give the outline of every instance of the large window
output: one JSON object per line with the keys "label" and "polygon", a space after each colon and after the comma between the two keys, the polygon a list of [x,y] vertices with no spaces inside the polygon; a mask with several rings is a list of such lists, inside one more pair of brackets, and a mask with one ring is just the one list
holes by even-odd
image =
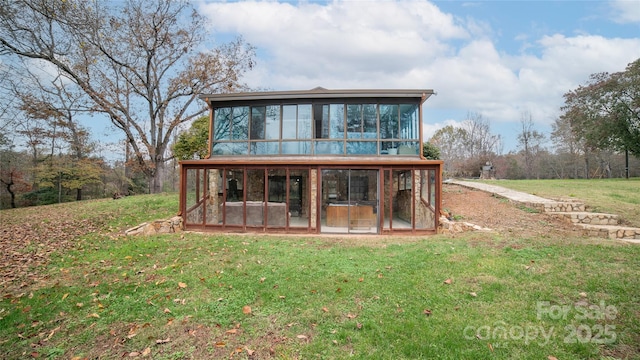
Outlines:
{"label": "large window", "polygon": [[263,104],[251,106],[222,107],[214,109],[214,117],[212,154],[217,155],[340,155],[344,156],[361,155],[419,155],[419,104],[395,103],[388,104],[371,102],[361,103],[354,102],[344,103],[329,102],[325,103],[320,102],[315,104]]}

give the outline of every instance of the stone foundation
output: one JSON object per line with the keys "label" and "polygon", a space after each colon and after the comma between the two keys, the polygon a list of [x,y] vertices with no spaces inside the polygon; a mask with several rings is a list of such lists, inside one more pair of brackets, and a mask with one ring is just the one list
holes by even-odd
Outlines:
{"label": "stone foundation", "polygon": [[474,224],[466,222],[457,222],[449,220],[445,217],[441,216],[439,220],[439,226],[438,233],[444,234],[455,233],[459,233],[469,231],[493,231],[488,228],[484,228]]}

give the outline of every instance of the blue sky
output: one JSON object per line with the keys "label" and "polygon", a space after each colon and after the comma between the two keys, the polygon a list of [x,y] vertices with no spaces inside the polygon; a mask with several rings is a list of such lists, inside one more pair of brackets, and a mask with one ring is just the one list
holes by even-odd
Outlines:
{"label": "blue sky", "polygon": [[334,89],[380,88],[432,88],[439,94],[425,103],[425,134],[427,138],[439,128],[460,123],[468,113],[478,113],[491,122],[493,132],[503,136],[505,152],[515,149],[517,132],[523,112],[529,112],[540,131],[548,132],[563,103],[562,95],[586,81],[591,73],[623,71],[628,63],[640,58],[640,1],[357,1],[232,1],[228,2],[206,1],[194,3],[199,11],[210,19],[210,32],[217,43],[239,35],[258,49],[258,66],[244,78],[251,87],[275,90],[309,89],[319,86]]}

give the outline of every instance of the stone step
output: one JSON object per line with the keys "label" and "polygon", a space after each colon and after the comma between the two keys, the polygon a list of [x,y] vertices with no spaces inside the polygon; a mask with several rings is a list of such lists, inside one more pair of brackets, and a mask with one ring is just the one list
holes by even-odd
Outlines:
{"label": "stone step", "polygon": [[585,212],[586,208],[585,204],[577,202],[546,202],[542,204],[545,212],[547,213],[566,212]]}
{"label": "stone step", "polygon": [[550,212],[549,215],[574,224],[608,225],[619,225],[619,216],[614,214],[599,213],[585,212]]}
{"label": "stone step", "polygon": [[595,237],[607,238],[611,239],[632,240],[640,240],[640,228],[627,227],[623,226],[606,225],[575,224],[582,229],[583,235]]}

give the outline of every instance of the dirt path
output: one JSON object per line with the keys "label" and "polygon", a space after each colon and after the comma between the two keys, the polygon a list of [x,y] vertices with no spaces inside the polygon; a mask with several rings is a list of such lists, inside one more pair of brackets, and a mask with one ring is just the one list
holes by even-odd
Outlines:
{"label": "dirt path", "polygon": [[451,184],[443,184],[443,208],[452,213],[455,221],[463,221],[489,228],[503,234],[510,234],[523,237],[542,236],[547,235],[551,232],[569,235],[577,233],[571,225],[553,218],[546,214],[536,212],[531,209],[519,208],[514,204],[505,199],[501,199],[483,191],[474,190]]}

